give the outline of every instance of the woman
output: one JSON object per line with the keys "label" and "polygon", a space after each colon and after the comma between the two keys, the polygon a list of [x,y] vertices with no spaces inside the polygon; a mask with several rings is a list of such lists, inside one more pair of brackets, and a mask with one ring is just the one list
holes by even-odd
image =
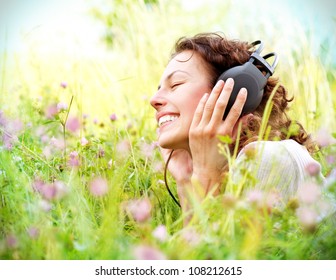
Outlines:
{"label": "woman", "polygon": [[[285,112],[290,101],[286,96],[287,92],[283,86],[278,84],[278,80],[272,77],[268,78],[260,104],[255,111],[245,116],[240,116],[248,94],[245,88],[240,89],[239,93],[227,116],[223,121],[223,117],[235,80],[217,81],[218,77],[226,70],[232,67],[243,64],[248,61],[253,51],[248,43],[237,41],[229,40],[217,33],[205,33],[189,38],[182,38],[177,41],[174,52],[163,74],[157,91],[150,102],[156,111],[156,119],[158,123],[158,143],[165,161],[169,160],[168,169],[176,181],[179,200],[183,211],[190,209],[189,193],[195,194],[200,201],[209,194],[218,195],[221,191],[226,175],[231,171],[233,180],[239,180],[240,173],[229,168],[228,157],[219,151],[218,145],[220,141],[218,136],[229,137],[234,140],[231,146],[231,153],[237,140],[239,153],[236,161],[237,165],[249,163],[249,167],[255,168],[255,187],[262,187],[268,185],[275,186],[287,198],[295,193],[299,184],[305,179],[305,167],[310,164],[314,164],[320,168],[319,164],[311,157],[306,148],[311,148],[310,138],[300,124],[291,121]],[[257,141],[265,106],[273,91],[275,90],[272,107],[268,122],[270,129],[267,139],[279,141]],[[252,149],[258,151],[259,160],[246,161],[247,151]],[[296,127],[294,134],[292,125]]]}

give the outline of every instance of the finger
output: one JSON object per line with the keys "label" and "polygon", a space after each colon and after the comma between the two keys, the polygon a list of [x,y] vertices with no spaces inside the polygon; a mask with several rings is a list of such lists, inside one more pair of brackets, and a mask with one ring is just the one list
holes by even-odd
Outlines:
{"label": "finger", "polygon": [[233,89],[234,84],[234,80],[230,77],[225,83],[225,84],[220,94],[220,95],[216,101],[215,107],[213,113],[211,121],[211,125],[217,126],[218,125],[222,122],[224,113],[226,108]]}
{"label": "finger", "polygon": [[200,122],[202,118],[205,105],[209,96],[209,94],[207,93],[205,94],[204,94],[199,103],[195,111],[191,125],[191,127],[196,127]]}
{"label": "finger", "polygon": [[242,88],[239,92],[235,101],[231,109],[230,110],[228,115],[224,122],[227,124],[232,124],[232,129],[238,120],[239,119],[243,108],[247,98],[247,90],[244,88]]}
{"label": "finger", "polygon": [[224,85],[224,81],[220,80],[216,83],[216,84],[212,90],[206,103],[202,114],[202,119],[201,121],[206,124],[209,123],[210,120],[213,114],[216,104],[217,100],[221,93]]}

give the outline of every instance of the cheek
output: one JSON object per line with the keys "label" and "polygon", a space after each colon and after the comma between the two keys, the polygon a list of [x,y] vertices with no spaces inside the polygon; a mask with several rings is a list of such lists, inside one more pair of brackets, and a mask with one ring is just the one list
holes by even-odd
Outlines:
{"label": "cheek", "polygon": [[203,96],[207,91],[202,91],[202,92],[195,94],[194,95],[192,99],[184,103],[187,104],[186,109],[186,110],[188,114],[193,116],[200,101]]}
{"label": "cheek", "polygon": [[[184,125],[190,127],[192,121],[194,116],[194,114],[199,103],[201,97],[197,96],[196,96],[191,100],[189,100],[183,104],[188,104],[183,106],[183,113],[181,110],[181,114],[183,117],[183,121]],[[203,94],[202,95],[203,97]]]}

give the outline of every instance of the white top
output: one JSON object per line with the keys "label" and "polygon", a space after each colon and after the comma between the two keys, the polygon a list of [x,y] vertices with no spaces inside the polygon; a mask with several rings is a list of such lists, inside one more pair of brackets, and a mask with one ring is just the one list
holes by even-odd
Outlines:
{"label": "white top", "polygon": [[[318,212],[319,220],[329,216],[336,220],[336,201],[326,190],[325,179],[321,172],[321,165],[314,159],[311,156],[305,147],[292,140],[283,140],[281,141],[261,141],[253,142],[247,145],[241,150],[233,164],[230,172],[233,185],[243,190],[254,189],[259,189],[267,192],[276,189],[281,195],[281,199],[276,203],[281,207],[286,205],[289,198],[296,197],[300,194],[302,200],[302,193],[305,197],[314,195],[314,189],[309,188],[309,182],[317,182],[318,186],[322,185],[318,191],[322,196],[314,202],[315,207]],[[317,176],[312,177],[306,170],[311,163],[317,170]]]}
{"label": "white top", "polygon": [[[245,181],[249,184],[253,184],[247,187],[266,189],[273,189],[275,188],[287,199],[296,194],[299,185],[303,183],[309,176],[306,171],[306,166],[313,163],[321,168],[320,164],[314,159],[311,156],[305,147],[293,140],[289,139],[290,140],[274,141],[259,141],[250,143],[243,148],[238,155],[235,164],[235,168],[230,170],[235,170],[231,176],[235,183],[242,179],[242,172],[247,170],[254,179]],[[237,166],[240,171],[237,172]],[[322,174],[319,175],[323,178]]]}

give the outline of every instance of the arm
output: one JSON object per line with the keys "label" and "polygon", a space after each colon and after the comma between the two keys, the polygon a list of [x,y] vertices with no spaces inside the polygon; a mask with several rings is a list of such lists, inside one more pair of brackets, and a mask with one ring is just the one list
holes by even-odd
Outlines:
{"label": "arm", "polygon": [[234,104],[225,120],[223,120],[223,115],[233,88],[234,82],[232,79],[228,79],[226,83],[219,81],[213,89],[210,95],[205,95],[201,100],[196,110],[191,126],[189,134],[189,142],[193,163],[193,168],[191,184],[194,186],[198,182],[202,190],[199,191],[200,199],[204,198],[211,190],[215,195],[219,193],[219,187],[222,182],[225,170],[224,169],[227,162],[224,156],[220,154],[218,146],[219,142],[218,135],[227,136],[233,138],[235,137],[241,112],[246,100],[247,95],[246,88],[240,91]]}
{"label": "arm", "polygon": [[[238,96],[226,119],[223,122],[223,117],[233,86],[233,80],[228,80],[225,85],[223,81],[218,82],[210,94],[205,94],[200,101],[193,118],[189,133],[189,143],[190,151],[182,151],[178,150],[176,154],[174,153],[168,166],[169,170],[176,181],[178,188],[178,193],[183,212],[187,214],[193,205],[189,197],[194,196],[197,200],[201,201],[210,193],[216,196],[219,192],[219,187],[222,183],[226,161],[225,157],[219,153],[218,144],[219,144],[218,135],[226,135],[234,138],[238,125],[239,118],[246,99],[246,90],[242,90]],[[162,151],[165,159],[170,151]]]}

